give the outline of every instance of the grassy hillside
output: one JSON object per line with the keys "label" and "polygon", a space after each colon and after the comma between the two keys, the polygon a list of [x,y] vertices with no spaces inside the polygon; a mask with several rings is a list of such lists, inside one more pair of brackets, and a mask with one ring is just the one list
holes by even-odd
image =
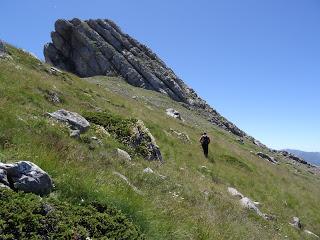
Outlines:
{"label": "grassy hillside", "polygon": [[[51,175],[56,186],[55,190],[45,201],[57,201],[67,208],[73,209],[79,206],[86,206],[94,202],[119,210],[129,222],[128,228],[140,229],[147,239],[308,239],[307,235],[293,228],[288,224],[293,216],[298,216],[307,229],[320,234],[320,210],[319,206],[320,192],[320,177],[280,159],[280,165],[274,165],[255,156],[252,152],[262,151],[258,147],[247,141],[243,145],[238,142],[235,136],[211,125],[197,114],[161,94],[133,87],[118,78],[100,77],[81,79],[69,73],[52,73],[49,66],[37,60],[28,54],[13,47],[7,47],[12,59],[0,59],[0,161],[5,162],[27,160],[34,162]],[[99,110],[105,110],[123,119],[131,118],[142,119],[156,139],[164,159],[164,164],[145,161],[139,154],[135,154],[131,163],[122,162],[112,156],[112,151],[118,147],[130,151],[125,145],[112,136],[105,134],[94,125],[79,140],[71,138],[66,127],[49,119],[45,114],[62,108],[82,114]],[[230,196],[227,191],[228,186],[234,187],[247,196],[261,203],[261,211],[276,216],[275,220],[267,221],[255,215],[252,211],[241,208],[236,198]],[[199,136],[205,129],[212,138],[208,160],[204,158],[198,143]],[[184,122],[166,116],[165,109],[170,107],[177,109],[185,120]],[[181,141],[170,129],[185,133],[190,137],[190,142]],[[59,96],[62,102],[56,103],[50,100],[53,93]],[[147,167],[153,168],[154,174],[147,174],[142,171]],[[126,176],[131,186],[119,177],[118,173]],[[90,138],[97,137],[101,144]],[[0,228],[5,224],[0,219]],[[0,215],[5,213],[1,207]],[[19,195],[19,199],[23,200],[23,195]]]}

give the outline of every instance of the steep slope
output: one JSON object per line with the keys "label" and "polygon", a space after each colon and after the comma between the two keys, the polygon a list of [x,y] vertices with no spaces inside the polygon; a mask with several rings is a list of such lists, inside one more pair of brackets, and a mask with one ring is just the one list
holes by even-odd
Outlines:
{"label": "steep slope", "polygon": [[[240,143],[236,136],[213,125],[195,110],[185,108],[183,104],[157,92],[131,86],[120,78],[103,76],[86,78],[81,78],[66,72],[61,72],[39,61],[21,50],[8,46],[8,57],[0,59],[0,162],[8,162],[22,159],[32,161],[50,174],[56,187],[50,196],[44,197],[41,201],[60,201],[70,211],[93,201],[102,204],[113,207],[121,211],[127,219],[145,234],[145,239],[314,239],[309,235],[289,225],[292,217],[299,216],[305,228],[319,235],[320,223],[320,210],[317,204],[320,198],[319,177],[312,167],[294,162],[278,154],[257,146],[247,139]],[[139,155],[134,155],[125,144],[92,123],[90,129],[78,138],[70,138],[68,127],[47,117],[47,112],[53,112],[59,109],[64,109],[85,115],[85,112],[98,113],[106,110],[117,119],[139,119],[143,121],[157,141],[163,156],[164,164],[157,161],[147,161]],[[237,198],[229,195],[227,187],[234,187],[246,196],[261,203],[260,211],[274,216],[272,220],[266,220],[248,209],[242,208]],[[203,129],[208,129],[208,133],[212,138],[208,160],[204,158],[198,143],[198,138]],[[16,222],[26,227],[30,223],[24,211],[16,213],[16,208],[9,216],[6,209],[0,207],[0,215],[12,217],[7,222]],[[129,152],[132,157],[131,162],[121,161],[112,154],[117,147]],[[37,206],[39,199],[19,193],[16,203],[33,203]],[[169,117],[165,112],[168,107],[178,110],[185,122]],[[257,156],[258,151],[274,156],[279,163],[273,164]],[[1,218],[0,230],[7,223]],[[68,224],[72,226],[73,221],[78,218],[70,218]],[[183,138],[177,133],[184,133],[189,138]],[[78,230],[71,227],[69,232]],[[89,223],[98,223],[93,219]]]}
{"label": "steep slope", "polygon": [[312,164],[314,164],[320,166],[320,152],[308,152],[299,150],[289,149],[284,150],[288,152],[289,152],[303,159]]}
{"label": "steep slope", "polygon": [[55,31],[51,33],[52,43],[46,44],[44,51],[46,62],[51,64],[59,68],[76,74],[81,77],[85,77],[101,75],[117,75],[121,76],[131,85],[160,92],[177,101],[183,102],[187,108],[191,108],[198,111],[211,122],[241,137],[246,136],[246,134],[222,116],[197,95],[194,90],[190,88],[169,68],[165,64],[161,59],[147,47],[128,35],[123,33],[119,27],[112,21],[103,19],[82,21],[78,19],[73,19],[69,21],[65,20],[57,20],[55,24]]}

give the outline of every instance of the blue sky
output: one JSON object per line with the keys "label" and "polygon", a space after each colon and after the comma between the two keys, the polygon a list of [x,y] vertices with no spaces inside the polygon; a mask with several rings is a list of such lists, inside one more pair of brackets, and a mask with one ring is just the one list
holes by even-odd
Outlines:
{"label": "blue sky", "polygon": [[43,45],[50,40],[50,35],[56,19],[61,18],[69,19],[76,17],[83,19],[108,18],[114,20],[123,30],[147,45],[157,53],[182,79],[222,114],[248,133],[269,146],[277,149],[286,148],[293,148],[310,151],[320,151],[320,26],[320,0],[217,0],[163,0],[159,1],[141,0],[92,0],[88,1],[70,0],[1,0],[0,29],[0,38],[10,43],[34,53],[41,58]]}

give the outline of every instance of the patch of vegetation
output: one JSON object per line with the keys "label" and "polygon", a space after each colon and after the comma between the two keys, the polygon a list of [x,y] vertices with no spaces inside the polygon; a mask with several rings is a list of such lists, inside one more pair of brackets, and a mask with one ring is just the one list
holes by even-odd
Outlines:
{"label": "patch of vegetation", "polygon": [[84,239],[88,238],[101,239],[145,239],[140,230],[127,218],[121,212],[117,210],[95,202],[80,206],[64,203],[55,199],[42,199],[35,195],[31,194],[17,193],[10,190],[0,190],[0,229],[1,239],[45,239],[62,239]]}
{"label": "patch of vegetation", "polygon": [[[118,115],[113,114],[107,110],[102,112],[84,112],[83,115],[86,119],[92,123],[102,126],[116,138],[120,142],[130,147],[132,151],[136,154],[147,158],[149,154],[149,150],[148,147],[151,141],[151,137],[146,134],[142,128],[141,124],[138,120],[134,118],[130,118],[126,119]],[[135,129],[143,134],[143,137],[137,137],[136,134]]]}
{"label": "patch of vegetation", "polygon": [[227,164],[244,169],[250,172],[252,172],[253,171],[250,166],[245,163],[237,158],[233,156],[229,155],[222,155],[220,158],[224,160]]}

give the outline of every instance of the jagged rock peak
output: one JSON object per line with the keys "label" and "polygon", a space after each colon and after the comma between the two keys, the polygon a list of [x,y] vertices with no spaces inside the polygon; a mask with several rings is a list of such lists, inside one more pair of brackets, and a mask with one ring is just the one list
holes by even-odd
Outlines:
{"label": "jagged rock peak", "polygon": [[76,18],[69,21],[61,19],[57,20],[55,24],[55,30],[51,34],[52,42],[45,45],[44,50],[44,54],[46,62],[61,69],[74,73],[81,77],[87,77],[101,75],[120,75],[130,84],[139,87],[160,92],[167,95],[174,100],[184,103],[188,107],[201,111],[204,116],[211,122],[239,136],[247,135],[233,124],[222,117],[202,99],[198,97],[194,90],[190,88],[154,53],[147,47],[128,35],[122,32],[120,28],[113,22],[107,19],[87,20],[83,21]]}
{"label": "jagged rock peak", "polygon": [[[100,75],[119,74],[131,84],[136,86],[154,90],[167,94],[174,99],[182,102],[191,103],[192,99],[196,97],[192,89],[190,89],[175,75],[173,71],[166,66],[151,50],[128,35],[123,33],[117,25],[111,21],[102,19],[82,21],[78,19],[72,19],[71,21],[63,20],[57,20],[55,24],[55,31],[51,33],[52,43],[47,44],[44,49],[45,58],[47,62],[64,70],[70,71],[82,77],[86,77]],[[199,98],[197,104],[204,104]]]}

